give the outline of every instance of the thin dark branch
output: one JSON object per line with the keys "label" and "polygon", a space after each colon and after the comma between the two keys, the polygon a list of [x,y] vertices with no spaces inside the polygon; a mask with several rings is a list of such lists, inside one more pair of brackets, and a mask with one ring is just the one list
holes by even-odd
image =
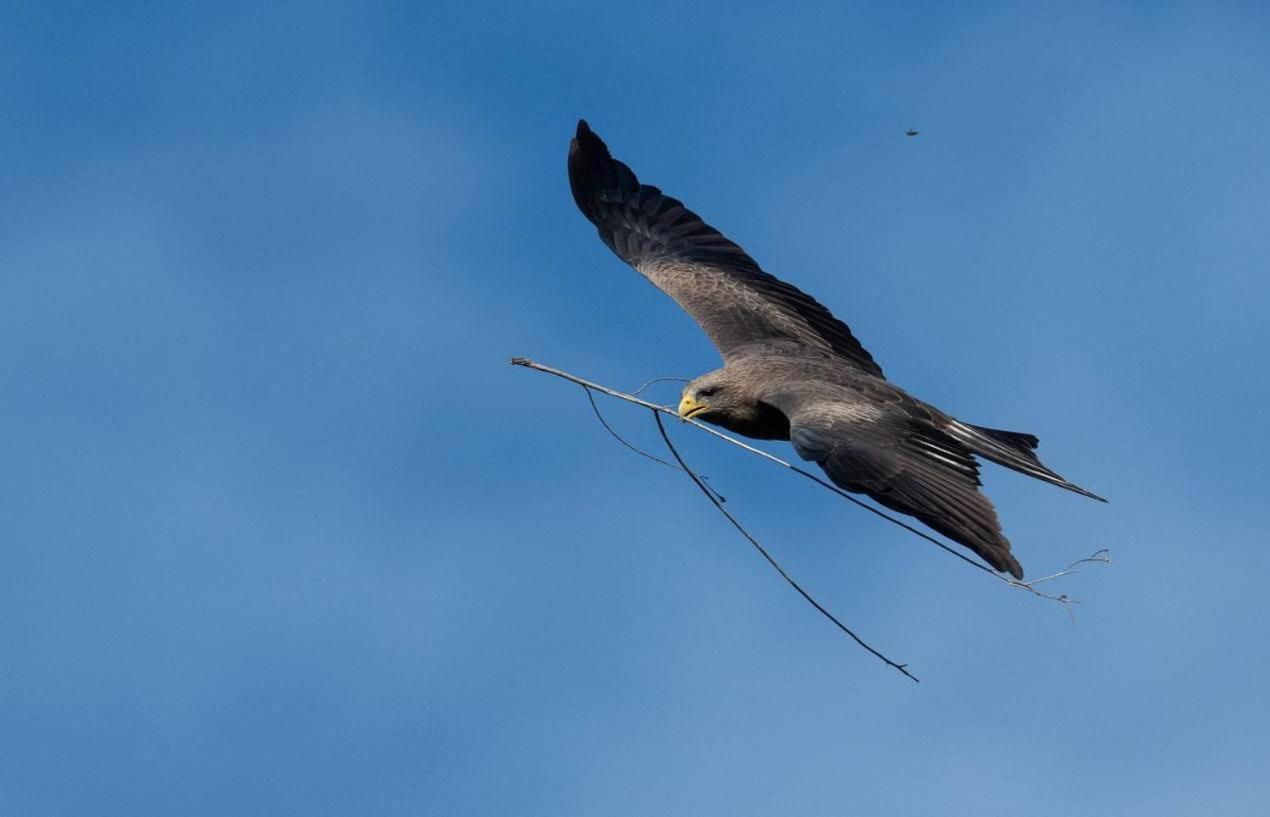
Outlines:
{"label": "thin dark branch", "polygon": [[[1025,582],[1000,573],[905,522],[860,500],[815,474],[721,432],[698,421],[682,420],[709,434],[792,471],[834,493],[846,500],[938,547],[947,553],[1005,583],[1039,597],[1055,601],[1065,606],[1075,603],[1067,594],[1052,595],[1039,590],[1033,586],[1040,582],[1072,574],[1071,568],[1041,579]],[[513,365],[534,369],[570,381],[586,388],[648,409],[657,413],[678,418],[677,411],[584,379],[570,373],[521,357],[512,357],[509,362]],[[1110,559],[1094,558],[1107,552],[1103,550],[1086,560],[1079,560],[1076,564],[1086,561],[1110,562]]]}
{"label": "thin dark branch", "polygon": [[919,680],[908,671],[907,666],[893,661],[867,643],[823,606],[794,580],[773,557],[714,496],[697,475],[685,462],[669,438],[661,418],[660,412],[652,412],[662,437],[670,451],[682,469],[711,502],[743,536],[747,539],[790,586],[818,611],[863,648],[884,662],[915,682]]}
{"label": "thin dark branch", "polygon": [[[683,471],[682,467],[640,449],[620,435],[606,420],[599,408],[590,389],[582,385],[584,392],[597,419],[607,432],[626,448],[643,457],[674,470]],[[727,502],[725,498],[711,487],[711,491],[720,502]],[[703,480],[708,480],[704,475],[700,475]]]}
{"label": "thin dark branch", "polygon": [[666,460],[646,452],[632,444],[615,431],[605,419],[598,406],[590,389],[584,386],[583,390],[597,419],[607,432],[626,448],[643,457],[675,470],[683,470],[678,466]]}

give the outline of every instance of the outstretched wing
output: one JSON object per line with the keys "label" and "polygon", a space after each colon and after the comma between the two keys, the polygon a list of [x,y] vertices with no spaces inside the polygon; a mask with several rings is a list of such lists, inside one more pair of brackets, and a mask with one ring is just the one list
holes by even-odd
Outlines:
{"label": "outstretched wing", "polygon": [[864,493],[890,509],[913,516],[931,528],[972,550],[997,570],[1022,578],[1022,567],[1010,553],[1010,543],[1002,533],[995,510],[989,499],[980,491],[979,468],[967,447],[935,427],[915,403],[910,413],[905,404],[866,402],[859,394],[820,383],[809,383],[768,399],[789,417],[792,442],[802,459],[818,462],[835,484],[851,492]]}
{"label": "outstretched wing", "polygon": [[750,256],[674,198],[649,185],[642,185],[626,165],[612,158],[605,144],[591,131],[585,121],[580,121],[569,151],[568,167],[571,189],[579,209],[598,229],[600,237],[613,251],[681,305],[705,331],[724,358],[746,344],[768,340],[789,340],[834,354],[868,373],[882,378],[881,369],[844,324],[810,296],[764,272]]}

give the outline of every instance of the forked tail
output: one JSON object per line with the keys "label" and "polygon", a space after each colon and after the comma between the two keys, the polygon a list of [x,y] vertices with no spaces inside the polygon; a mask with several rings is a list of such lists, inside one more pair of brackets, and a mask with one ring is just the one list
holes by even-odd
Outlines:
{"label": "forked tail", "polygon": [[976,454],[1000,465],[1102,502],[1107,502],[1106,499],[1067,480],[1041,463],[1034,452],[1040,440],[1034,435],[976,426],[954,420],[945,431]]}

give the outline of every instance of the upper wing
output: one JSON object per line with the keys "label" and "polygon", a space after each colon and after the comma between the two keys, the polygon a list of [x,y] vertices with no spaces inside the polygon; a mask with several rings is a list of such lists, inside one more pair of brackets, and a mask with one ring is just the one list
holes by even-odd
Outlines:
{"label": "upper wing", "polygon": [[680,304],[704,330],[725,359],[740,346],[760,340],[785,339],[833,353],[868,373],[882,378],[881,369],[851,333],[850,329],[810,296],[768,274],[740,248],[676,200],[650,185],[641,185],[628,166],[612,158],[602,140],[581,120],[569,151],[568,167],[571,189],[579,209],[598,229],[600,237],[612,250]]}
{"label": "upper wing", "polygon": [[829,393],[835,388],[816,382],[795,387],[768,400],[782,410],[790,420],[792,443],[802,458],[817,462],[837,485],[852,492],[865,493],[888,508],[916,517],[923,523],[975,552],[994,568],[1022,579],[1022,568],[1010,552],[1010,545],[1001,530],[994,506],[980,490],[978,466],[968,450],[956,440],[934,427],[921,413],[921,407],[861,400],[859,393]]}

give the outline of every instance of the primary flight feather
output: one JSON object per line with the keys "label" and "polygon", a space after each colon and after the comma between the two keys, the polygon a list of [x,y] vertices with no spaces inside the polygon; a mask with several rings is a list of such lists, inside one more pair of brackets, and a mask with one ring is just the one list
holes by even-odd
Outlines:
{"label": "primary flight feather", "polygon": [[790,440],[801,457],[819,464],[834,483],[848,491],[866,494],[884,506],[913,517],[976,553],[995,569],[1022,578],[1023,572],[1001,530],[993,505],[980,490],[978,456],[1086,496],[1102,500],[1044,466],[1035,455],[1037,437],[967,424],[913,397],[886,380],[880,367],[847,327],[811,296],[763,271],[749,255],[673,197],[639,181],[629,167],[612,157],[603,141],[581,120],[569,148],[568,169],[573,198],[606,245],[685,309],[703,329],[722,355],[724,367],[691,381],[684,389],[678,412],[754,438]]}

